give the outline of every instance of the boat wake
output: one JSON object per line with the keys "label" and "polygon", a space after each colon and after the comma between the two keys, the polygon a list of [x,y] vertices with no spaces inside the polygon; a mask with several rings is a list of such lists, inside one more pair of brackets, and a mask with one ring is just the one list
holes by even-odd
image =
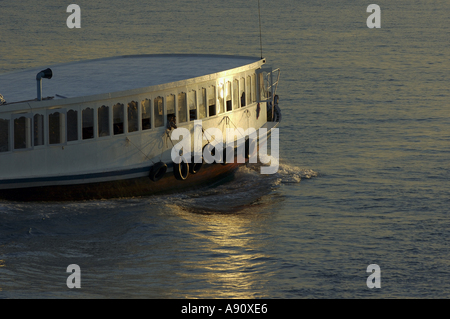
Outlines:
{"label": "boat wake", "polygon": [[265,175],[261,174],[261,168],[262,164],[250,164],[239,168],[232,177],[216,185],[169,196],[166,201],[167,205],[174,209],[179,209],[193,213],[202,214],[228,213],[229,214],[244,213],[260,211],[264,207],[272,205],[283,200],[282,195],[276,190],[280,185],[287,184],[300,183],[301,179],[310,179],[318,176],[318,173],[310,169],[304,169],[281,162],[277,173]]}
{"label": "boat wake", "polygon": [[[278,169],[276,173],[267,175],[267,176],[271,176],[276,179],[276,185],[284,183],[300,183],[301,179],[310,179],[318,176],[318,173],[310,169],[300,168],[294,165],[288,164],[282,160],[274,164],[278,164]],[[251,164],[246,167],[247,168],[260,172],[262,167],[266,165],[258,163],[260,164]],[[263,158],[263,161],[271,161],[275,161],[277,160],[271,157],[266,159]]]}
{"label": "boat wake", "polygon": [[302,179],[310,179],[319,175],[313,169],[305,169],[280,161],[278,171],[274,174],[261,175],[261,168],[264,164],[250,164],[239,167],[235,173],[219,183],[211,186],[173,194],[144,197],[86,201],[79,202],[45,203],[35,204],[4,201],[0,201],[0,213],[17,213],[32,211],[43,218],[47,218],[54,214],[58,214],[62,212],[72,214],[83,214],[96,211],[131,208],[137,206],[155,206],[160,207],[164,206],[170,210],[180,210],[200,214],[208,214],[223,213],[227,214],[243,213],[251,211],[259,211],[263,208],[282,201],[283,197],[277,189],[280,185],[300,183]]}
{"label": "boat wake", "polygon": [[281,164],[280,166],[277,174],[279,178],[281,183],[300,183],[301,179],[310,179],[318,176],[318,173],[310,169],[299,168],[295,166],[287,164]]}

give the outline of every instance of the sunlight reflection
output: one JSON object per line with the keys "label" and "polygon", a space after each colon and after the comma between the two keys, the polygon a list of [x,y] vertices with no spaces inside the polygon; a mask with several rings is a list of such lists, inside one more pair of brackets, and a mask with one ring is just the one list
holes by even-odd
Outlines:
{"label": "sunlight reflection", "polygon": [[184,220],[193,227],[188,230],[194,237],[194,243],[201,243],[201,247],[196,247],[199,253],[198,257],[184,260],[181,265],[187,270],[179,275],[188,282],[206,282],[210,288],[197,291],[192,295],[198,298],[260,298],[269,297],[265,290],[271,276],[267,263],[274,260],[264,252],[268,241],[261,239],[261,232],[266,233],[263,228],[270,227],[268,223],[260,220],[257,215],[252,213],[199,215],[188,212],[178,207],[173,207]]}

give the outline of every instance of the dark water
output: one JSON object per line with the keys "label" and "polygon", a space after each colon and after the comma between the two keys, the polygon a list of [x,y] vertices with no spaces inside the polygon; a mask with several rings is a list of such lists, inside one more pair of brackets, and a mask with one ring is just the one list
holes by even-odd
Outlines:
{"label": "dark water", "polygon": [[[405,0],[376,2],[382,10],[382,29],[367,29],[368,4],[349,0],[305,1],[280,0],[275,3],[262,0],[263,52],[269,63],[282,69],[279,92],[283,114],[280,130],[280,170],[276,175],[262,176],[257,167],[242,167],[233,178],[213,188],[167,196],[50,204],[0,202],[0,297],[7,298],[121,298],[448,298],[450,294],[450,218],[450,162],[449,73],[450,5],[448,1],[413,3]],[[82,11],[82,29],[67,29],[65,6],[58,1],[26,1],[1,3],[0,40],[0,72],[75,60],[127,54],[156,53],[215,53],[259,56],[257,1],[231,1],[226,2],[194,1],[155,2],[151,1],[78,1]],[[68,289],[66,267],[77,263],[81,269],[81,289]],[[381,269],[381,289],[368,289],[366,267],[377,263]]]}

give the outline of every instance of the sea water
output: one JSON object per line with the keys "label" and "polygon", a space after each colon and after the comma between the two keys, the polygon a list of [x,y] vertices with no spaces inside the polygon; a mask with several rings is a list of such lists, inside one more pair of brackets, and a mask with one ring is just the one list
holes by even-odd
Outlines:
{"label": "sea water", "polygon": [[[450,192],[449,46],[450,28],[448,21],[449,2],[378,1],[381,11],[381,28],[368,29],[366,8],[373,2],[342,0],[307,1],[280,0],[276,2],[261,0],[262,54],[271,66],[282,68],[278,91],[283,118],[280,124],[280,165],[277,174],[261,175],[258,165],[243,166],[230,178],[214,187],[163,196],[57,203],[34,203],[0,202],[0,298],[442,298],[450,297],[449,220]],[[67,28],[68,1],[2,1],[0,27],[0,73],[78,60],[130,54],[174,53],[204,53],[261,56],[257,1],[126,1],[75,1],[81,10],[81,28]],[[66,268],[74,263],[80,267],[81,288],[68,289]],[[379,265],[381,288],[367,288],[368,265]]]}

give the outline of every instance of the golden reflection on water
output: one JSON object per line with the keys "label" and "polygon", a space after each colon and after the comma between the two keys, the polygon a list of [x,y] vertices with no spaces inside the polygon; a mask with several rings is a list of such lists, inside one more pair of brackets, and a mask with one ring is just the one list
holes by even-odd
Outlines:
{"label": "golden reflection on water", "polygon": [[189,297],[198,298],[265,298],[269,297],[265,289],[271,276],[267,272],[266,263],[272,258],[263,252],[266,241],[258,239],[263,228],[268,226],[263,217],[251,208],[239,213],[227,214],[221,213],[205,215],[196,214],[174,205],[178,216],[182,218],[191,226],[188,231],[196,237],[192,240],[196,243],[201,243],[201,247],[194,247],[201,255],[194,259],[188,259],[181,262],[184,272],[179,274],[183,279],[190,283],[201,282],[206,282],[208,289],[194,290]]}

